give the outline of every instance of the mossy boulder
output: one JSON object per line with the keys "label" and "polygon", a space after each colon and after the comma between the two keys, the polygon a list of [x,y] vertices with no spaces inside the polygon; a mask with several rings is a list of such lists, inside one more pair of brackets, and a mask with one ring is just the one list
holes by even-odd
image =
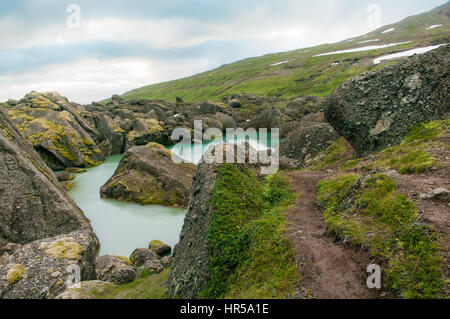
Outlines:
{"label": "mossy boulder", "polygon": [[68,172],[64,171],[57,174],[57,178],[59,182],[71,181],[71,180],[75,179],[75,175],[72,174]]}
{"label": "mossy boulder", "polygon": [[172,161],[172,153],[161,145],[154,143],[149,143],[148,145],[135,147],[131,148],[126,152],[113,176],[102,187],[100,192],[102,197],[135,202],[143,205],[152,204],[170,206],[187,207],[189,200],[191,182],[196,169],[196,165],[183,163],[177,164]]}
{"label": "mossy boulder", "polygon": [[96,267],[95,270],[98,281],[99,280],[110,282],[116,284],[126,284],[131,282],[135,280],[137,276],[137,272],[135,267],[130,264],[128,258],[118,256],[106,255],[97,258],[95,263]]}
{"label": "mossy boulder", "polygon": [[80,114],[76,107],[72,105],[64,98],[54,93],[42,93],[32,92],[19,101],[17,105],[6,108],[7,112],[25,138],[35,149],[51,169],[58,170],[68,167],[88,167],[96,165],[104,160],[104,155],[98,147],[95,141],[100,139],[99,133],[89,126]]}
{"label": "mossy boulder", "polygon": [[142,266],[145,262],[153,260],[158,260],[159,256],[153,251],[149,249],[142,248],[138,248],[134,250],[130,256],[130,260],[134,266],[138,267]]}
{"label": "mossy boulder", "polygon": [[168,245],[158,240],[154,240],[150,242],[149,246],[149,250],[153,251],[154,252],[159,256],[164,256],[171,253],[171,247]]}
{"label": "mossy boulder", "polygon": [[170,144],[170,139],[167,131],[163,127],[159,121],[155,119],[138,118],[132,122],[132,129],[126,136],[126,144],[125,148],[128,149],[134,146],[138,146],[145,145],[151,142],[159,143],[166,145]]}

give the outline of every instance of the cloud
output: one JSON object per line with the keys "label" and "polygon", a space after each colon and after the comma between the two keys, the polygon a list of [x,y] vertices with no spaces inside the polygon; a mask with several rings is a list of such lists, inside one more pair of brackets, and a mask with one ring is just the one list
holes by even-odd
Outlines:
{"label": "cloud", "polygon": [[87,103],[104,99],[115,93],[121,94],[140,86],[186,76],[206,70],[218,62],[207,59],[184,59],[169,63],[166,61],[135,58],[115,58],[106,60],[90,59],[85,59],[69,63],[48,65],[37,70],[11,76],[0,75],[0,101],[5,101],[11,98],[19,99],[32,90],[41,91],[56,91],[79,103]]}
{"label": "cloud", "polygon": [[[66,8],[72,1],[32,0],[2,1],[0,5],[0,101],[12,97],[17,98],[32,90],[56,90],[79,102],[90,102],[145,85],[193,74],[247,57],[302,48],[325,43],[335,42],[360,35],[368,31],[366,8],[373,0],[320,0],[310,1],[288,0],[283,1],[267,0],[234,0],[220,1],[200,0],[190,1],[182,0],[160,1],[119,0],[99,1],[76,0],[81,8],[81,29],[71,29],[66,26],[67,13]],[[429,0],[426,4],[421,0],[395,1],[377,0],[382,10],[383,24],[394,22],[408,15],[422,12],[446,1],[440,0]]]}

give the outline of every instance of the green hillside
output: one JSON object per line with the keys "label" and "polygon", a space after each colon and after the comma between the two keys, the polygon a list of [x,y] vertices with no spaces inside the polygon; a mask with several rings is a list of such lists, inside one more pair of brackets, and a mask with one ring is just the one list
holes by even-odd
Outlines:
{"label": "green hillside", "polygon": [[[373,59],[384,55],[421,47],[449,42],[450,28],[450,2],[429,12],[407,18],[398,23],[386,26],[360,37],[332,44],[326,44],[309,48],[245,59],[234,63],[222,66],[216,69],[193,76],[177,80],[147,86],[127,92],[122,96],[126,99],[162,99],[172,101],[178,96],[189,102],[194,102],[202,100],[218,100],[225,96],[243,92],[265,96],[280,96],[284,98],[289,98],[300,95],[326,96],[334,89],[348,79],[365,71],[376,69],[396,61],[385,61],[378,65],[373,64]],[[398,43],[411,41],[411,42],[386,48],[358,52],[319,56],[314,55],[369,46]],[[429,26],[441,24],[443,26],[427,30]],[[382,33],[391,28],[395,28],[392,32]],[[281,62],[286,62],[278,65],[272,65]],[[371,42],[359,43],[377,39]]]}

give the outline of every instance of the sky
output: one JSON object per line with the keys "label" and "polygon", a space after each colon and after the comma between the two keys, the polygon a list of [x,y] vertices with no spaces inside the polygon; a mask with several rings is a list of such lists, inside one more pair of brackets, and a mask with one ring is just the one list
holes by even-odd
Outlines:
{"label": "sky", "polygon": [[[447,2],[447,0],[316,0],[312,1],[290,0],[107,0],[1,0],[0,5],[0,100],[19,99],[31,91],[55,91],[78,103],[87,104],[146,85],[175,79],[195,74],[248,57],[309,47],[320,44],[337,42],[364,34],[379,26],[391,24],[411,15],[422,13]],[[374,3],[380,10],[380,19],[374,24],[371,18]]]}

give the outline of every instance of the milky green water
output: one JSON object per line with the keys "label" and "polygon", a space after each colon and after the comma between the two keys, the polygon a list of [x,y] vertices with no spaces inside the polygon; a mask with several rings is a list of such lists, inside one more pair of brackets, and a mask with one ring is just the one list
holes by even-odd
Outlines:
{"label": "milky green water", "polygon": [[100,187],[112,176],[120,161],[122,155],[115,155],[108,158],[102,165],[88,169],[86,173],[78,174],[75,180],[73,189],[68,192],[89,219],[101,243],[100,255],[111,254],[129,256],[135,248],[147,248],[150,241],[156,239],[163,241],[173,247],[178,242],[186,211],[181,209],[153,205],[149,206],[144,206],[107,199],[100,199]]}
{"label": "milky green water", "polygon": [[[178,241],[184,220],[186,210],[155,205],[143,206],[131,203],[108,199],[101,199],[99,190],[114,173],[123,155],[115,155],[107,158],[102,165],[87,169],[86,173],[78,174],[74,182],[74,187],[68,192],[89,219],[101,243],[100,255],[110,254],[128,256],[137,248],[146,248],[151,240],[157,239],[168,244],[173,248]],[[210,142],[205,142],[201,148],[190,144],[179,144],[170,148],[173,152],[190,161],[197,164],[203,154],[209,146],[222,142],[217,140]],[[250,144],[260,150],[266,148],[269,142],[265,140],[249,140]],[[233,142],[240,142],[245,140],[245,136],[240,136]],[[230,138],[226,138],[228,142],[232,142]]]}

